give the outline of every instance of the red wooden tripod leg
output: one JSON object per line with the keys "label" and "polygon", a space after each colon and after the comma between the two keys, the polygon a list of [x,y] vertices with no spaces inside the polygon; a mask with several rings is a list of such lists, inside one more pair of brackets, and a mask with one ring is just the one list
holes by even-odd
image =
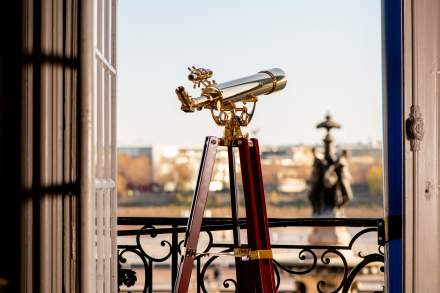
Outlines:
{"label": "red wooden tripod leg", "polygon": [[[275,292],[275,287],[272,263],[270,256],[268,259],[266,251],[270,251],[270,244],[267,220],[264,197],[264,190],[262,190],[261,165],[259,161],[253,162],[261,158],[255,155],[256,149],[252,147],[252,152],[247,139],[240,139],[239,144],[240,160],[242,175],[243,187],[246,209],[247,227],[248,243],[250,250],[259,253],[252,261],[252,279],[254,287],[251,292],[257,292],[270,293]],[[266,256],[260,257],[259,251]],[[259,177],[258,181],[253,177]]]}
{"label": "red wooden tripod leg", "polygon": [[[254,224],[257,220],[255,217],[256,215],[254,212],[256,208],[254,197],[255,192],[252,177],[249,144],[247,139],[241,139],[238,141],[239,145],[239,152],[241,172],[245,205],[247,224],[247,239],[248,245],[251,250],[255,250],[259,249],[258,241],[256,236],[259,235],[258,226]],[[262,282],[262,276],[259,271],[252,261],[251,265],[246,266],[248,278],[254,282],[250,285],[249,292],[255,293],[257,288]]]}
{"label": "red wooden tripod leg", "polygon": [[[257,212],[259,220],[257,223],[259,227],[260,234],[259,235],[261,247],[262,250],[270,250],[271,248],[268,220],[267,216],[265,195],[262,174],[260,153],[258,141],[257,139],[251,139],[252,143],[252,147],[250,153],[251,160],[252,164],[253,175],[252,177],[254,181],[255,191],[255,200],[258,207]],[[264,269],[266,273],[267,289],[272,291],[264,291],[267,292],[275,292],[275,284],[274,271],[272,259],[260,259],[260,264]]]}
{"label": "red wooden tripod leg", "polygon": [[182,257],[173,293],[187,293],[189,285],[196,251],[206,202],[209,190],[209,187],[215,161],[217,147],[219,143],[219,139],[215,137],[207,137],[205,143],[200,167],[195,191],[193,199],[185,237],[185,251]]}

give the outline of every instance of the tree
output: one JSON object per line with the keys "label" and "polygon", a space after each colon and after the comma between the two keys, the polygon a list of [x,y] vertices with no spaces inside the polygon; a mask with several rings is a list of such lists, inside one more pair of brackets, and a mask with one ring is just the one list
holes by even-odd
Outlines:
{"label": "tree", "polygon": [[383,192],[383,182],[382,167],[379,165],[374,165],[368,170],[367,177],[367,183],[369,191],[370,196],[377,196],[382,194]]}
{"label": "tree", "polygon": [[174,168],[176,175],[177,178],[176,183],[176,190],[179,191],[185,191],[185,185],[187,185],[193,177],[193,169],[191,165],[186,163],[184,164],[175,164]]}
{"label": "tree", "polygon": [[125,197],[127,194],[127,182],[125,177],[118,174],[117,179],[117,193],[119,197]]}
{"label": "tree", "polygon": [[151,159],[143,155],[139,156],[131,156],[127,154],[118,154],[118,175],[124,178],[126,182],[126,186],[135,189],[147,189],[152,183],[152,172]]}

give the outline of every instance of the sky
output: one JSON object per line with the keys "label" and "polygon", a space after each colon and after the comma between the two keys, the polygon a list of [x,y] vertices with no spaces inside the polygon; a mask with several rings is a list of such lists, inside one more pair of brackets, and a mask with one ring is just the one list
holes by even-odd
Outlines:
{"label": "sky", "polygon": [[381,0],[282,0],[164,1],[124,0],[118,2],[118,144],[122,146],[136,146],[157,144],[202,145],[206,135],[222,136],[222,131],[212,120],[208,110],[192,113],[183,113],[174,91],[177,86],[184,85],[193,97],[200,93],[187,79],[187,67],[192,65],[211,69],[217,82],[224,82],[256,73],[262,70],[278,67],[286,72],[288,82],[285,90],[260,98],[256,108],[256,113],[247,131],[257,131],[260,145],[313,144],[321,142],[325,132],[314,127],[330,112],[335,120],[342,124],[342,129],[334,131],[335,139],[341,143],[352,143],[382,140],[381,4]]}

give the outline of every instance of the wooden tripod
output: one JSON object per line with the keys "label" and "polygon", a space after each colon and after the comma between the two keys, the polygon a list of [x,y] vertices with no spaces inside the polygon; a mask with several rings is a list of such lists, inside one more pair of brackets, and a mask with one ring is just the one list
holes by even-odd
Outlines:
{"label": "wooden tripod", "polygon": [[[271,247],[266,210],[265,197],[262,176],[258,142],[256,139],[239,138],[233,141],[227,145],[228,151],[229,172],[230,180],[232,221],[233,225],[234,251],[236,267],[237,291],[245,293],[271,293],[276,291]],[[184,293],[188,291],[194,260],[197,255],[197,247],[206,203],[218,145],[224,146],[223,140],[215,137],[206,137],[198,178],[186,231],[184,246],[185,246],[173,293]],[[240,229],[238,221],[238,214],[235,170],[234,147],[238,147],[239,153],[246,211],[248,245],[242,246],[240,240]]]}

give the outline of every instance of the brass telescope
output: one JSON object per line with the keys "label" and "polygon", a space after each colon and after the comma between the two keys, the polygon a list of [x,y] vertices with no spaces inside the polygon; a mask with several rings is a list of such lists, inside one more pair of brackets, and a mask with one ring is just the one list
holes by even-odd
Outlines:
{"label": "brass telescope", "polygon": [[[183,87],[177,87],[176,93],[181,103],[181,109],[186,112],[193,112],[197,110],[209,109],[215,122],[220,126],[224,126],[224,138],[210,136],[206,137],[203,153],[187,226],[185,234],[184,247],[173,293],[187,293],[195,260],[208,252],[197,252],[198,243],[211,180],[213,173],[217,149],[221,146],[226,146],[228,151],[228,165],[231,200],[231,211],[233,239],[233,252],[227,254],[235,258],[236,270],[236,286],[237,292],[253,292],[272,293],[276,291],[274,268],[267,217],[260,153],[258,142],[255,138],[249,139],[247,134],[242,133],[241,128],[249,124],[254,114],[258,95],[267,95],[285,88],[287,81],[284,73],[281,69],[275,68],[259,72],[253,75],[218,84],[214,80],[210,80],[213,74],[212,70],[193,67],[189,69],[188,79],[197,87],[202,87],[201,94],[192,99]],[[234,148],[237,148],[240,162],[244,201],[246,210],[247,230],[247,246],[241,245],[238,212]],[[249,282],[248,277],[251,273],[255,278],[254,282]]]}
{"label": "brass telescope", "polygon": [[[284,71],[278,68],[261,71],[256,74],[226,82],[217,84],[214,80],[210,80],[214,74],[210,69],[192,67],[187,69],[190,71],[188,78],[194,84],[194,88],[199,87],[203,87],[200,96],[193,98],[187,93],[185,89],[181,86],[176,89],[176,93],[181,103],[181,109],[185,112],[193,112],[197,110],[209,109],[215,122],[221,126],[225,126],[225,132],[224,136],[225,144],[229,144],[231,141],[247,136],[241,132],[240,126],[247,126],[251,120],[254,113],[258,95],[267,95],[285,88],[287,81]],[[251,110],[248,109],[248,104],[251,104]]]}
{"label": "brass telescope", "polygon": [[[263,94],[267,95],[273,92],[279,91],[285,87],[287,82],[284,71],[278,68],[261,71],[259,73],[227,82],[218,84],[208,79],[212,77],[212,71],[208,69],[198,68],[189,68],[190,72],[188,79],[194,83],[194,87],[200,87],[202,84],[204,87],[200,96],[192,99],[185,91],[184,87],[177,87],[176,92],[182,104],[182,110],[186,112],[192,112],[204,108],[220,110],[221,106],[227,106],[228,104],[245,101],[250,97],[255,97]],[[220,106],[218,102],[222,104]]]}

